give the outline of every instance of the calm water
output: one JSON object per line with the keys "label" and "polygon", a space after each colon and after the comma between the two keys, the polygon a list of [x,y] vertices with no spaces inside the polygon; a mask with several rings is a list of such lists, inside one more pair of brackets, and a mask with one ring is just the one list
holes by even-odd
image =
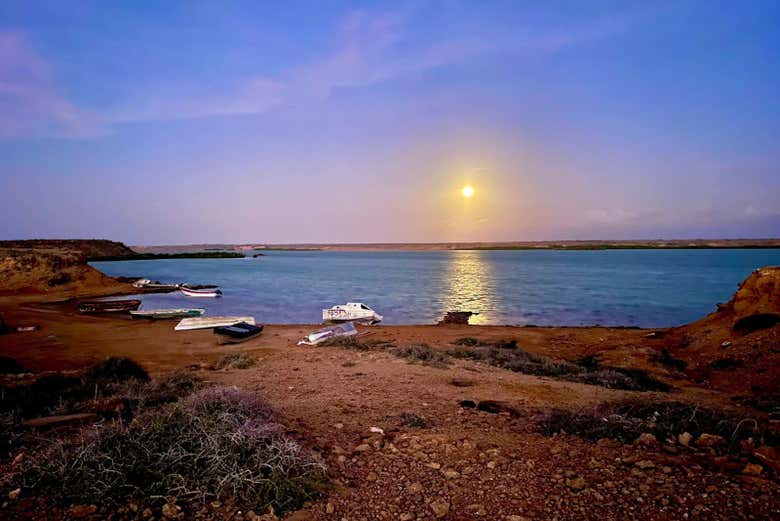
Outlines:
{"label": "calm water", "polygon": [[481,313],[471,323],[496,324],[587,325],[595,324],[652,327],[672,326],[697,319],[715,308],[715,303],[728,301],[739,283],[757,267],[780,264],[780,249],[765,250],[629,250],[607,251],[450,251],[402,252],[268,252],[265,257],[238,259],[199,259],[99,262],[92,265],[109,275],[138,276],[168,282],[215,283],[223,289],[223,299],[192,299],[178,293],[143,296],[143,308],[174,307],[205,307],[209,315],[252,315],[264,323],[319,323],[322,308],[349,301],[365,302],[384,315],[386,324],[434,323],[446,310],[469,310]]}

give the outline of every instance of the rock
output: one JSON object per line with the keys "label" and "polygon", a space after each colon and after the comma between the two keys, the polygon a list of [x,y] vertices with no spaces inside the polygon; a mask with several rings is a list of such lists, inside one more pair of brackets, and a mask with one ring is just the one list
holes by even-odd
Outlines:
{"label": "rock", "polygon": [[721,446],[725,444],[725,439],[721,436],[704,433],[695,442],[696,446],[701,447],[714,447]]}
{"label": "rock", "polygon": [[371,433],[376,433],[382,435],[384,435],[384,430],[380,428],[376,427],[371,427],[370,430]]}
{"label": "rock", "polygon": [[411,494],[415,494],[419,493],[423,490],[423,486],[420,482],[416,482],[411,484],[407,487],[407,492]]}
{"label": "rock", "polygon": [[91,515],[97,512],[97,506],[93,505],[74,505],[69,509],[69,513],[71,517],[76,518],[83,518]]}
{"label": "rock", "polygon": [[8,493],[8,499],[13,501],[14,500],[18,499],[21,493],[21,490],[22,489],[18,488],[13,490]]}
{"label": "rock", "polygon": [[262,517],[257,514],[253,511],[251,510],[246,513],[244,517],[245,517],[246,521],[261,521]]}
{"label": "rock", "polygon": [[340,430],[344,428],[344,424],[342,423],[336,423],[335,425],[334,423],[334,428]]}
{"label": "rock", "polygon": [[354,452],[360,453],[370,451],[371,449],[370,445],[366,444],[361,444],[356,447],[353,451]]}
{"label": "rock", "polygon": [[14,458],[12,462],[12,466],[15,467],[19,466],[23,461],[25,456],[25,452],[22,451],[17,454]]}
{"label": "rock", "polygon": [[530,518],[524,517],[526,516],[514,515],[510,515],[505,519],[508,521],[530,521]]}
{"label": "rock", "polygon": [[442,472],[446,479],[454,479],[459,477],[460,473],[453,469],[446,469]]}
{"label": "rock", "polygon": [[427,463],[426,466],[430,468],[435,470],[439,470],[441,467],[442,466],[438,463],[433,462],[431,463]]}
{"label": "rock", "polygon": [[757,476],[761,474],[764,468],[760,465],[752,463],[749,463],[743,468],[742,473],[748,475],[753,475]]}
{"label": "rock", "polygon": [[581,476],[571,478],[567,478],[565,482],[566,486],[573,491],[579,491],[585,489],[587,485],[585,479]]}
{"label": "rock", "polygon": [[635,463],[635,466],[643,470],[653,468],[655,467],[655,465],[652,461],[648,460],[642,460]]}
{"label": "rock", "polygon": [[693,437],[689,432],[684,432],[678,436],[678,442],[682,445],[686,447],[688,447]]}
{"label": "rock", "polygon": [[166,503],[162,508],[162,514],[164,518],[173,519],[177,518],[181,514],[181,509],[178,505],[170,503]]}
{"label": "rock", "polygon": [[780,451],[775,447],[771,447],[765,445],[754,451],[753,456],[762,462],[766,466],[767,466],[776,472],[780,472]]}
{"label": "rock", "polygon": [[747,279],[741,283],[739,289],[727,305],[732,307],[734,314],[733,328],[745,333],[773,326],[780,321],[780,301],[777,296],[780,285],[780,268],[774,267],[768,267],[755,270]]}
{"label": "rock", "polygon": [[495,461],[491,461],[486,464],[487,468],[492,469],[493,469],[496,467],[497,463]]}
{"label": "rock", "polygon": [[449,512],[450,506],[449,502],[443,499],[438,499],[431,502],[429,506],[435,517],[439,519],[444,518]]}
{"label": "rock", "polygon": [[326,505],[326,513],[329,514],[333,514],[335,511],[335,507],[332,502],[328,502]]}
{"label": "rock", "polygon": [[658,440],[657,440],[656,436],[651,433],[643,433],[634,441],[635,445],[646,446],[654,446],[658,444]]}
{"label": "rock", "polygon": [[732,343],[731,341],[725,341],[721,343],[720,346],[721,349],[725,349],[731,347]]}
{"label": "rock", "polygon": [[416,517],[414,514],[410,513],[402,513],[400,516],[400,521],[412,521]]}
{"label": "rock", "polygon": [[372,482],[377,481],[378,477],[376,473],[370,471],[366,477],[366,480]]}

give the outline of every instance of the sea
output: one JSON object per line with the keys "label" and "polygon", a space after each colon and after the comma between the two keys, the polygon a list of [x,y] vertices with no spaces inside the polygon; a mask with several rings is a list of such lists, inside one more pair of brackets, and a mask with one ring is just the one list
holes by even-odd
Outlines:
{"label": "sea", "polygon": [[251,315],[260,323],[283,324],[309,324],[321,322],[321,309],[346,302],[363,302],[384,316],[384,324],[434,324],[449,310],[473,311],[472,324],[566,326],[605,325],[611,326],[668,327],[693,321],[715,310],[716,303],[728,301],[742,280],[759,267],[780,264],[780,249],[672,249],[570,251],[530,250],[390,251],[369,252],[345,251],[265,251],[265,256],[228,259],[178,259],[95,262],[91,265],[108,275],[146,278],[167,283],[219,284],[224,297],[216,299],[186,297],[179,293],[141,295],[143,309],[178,307],[205,307],[208,315]]}

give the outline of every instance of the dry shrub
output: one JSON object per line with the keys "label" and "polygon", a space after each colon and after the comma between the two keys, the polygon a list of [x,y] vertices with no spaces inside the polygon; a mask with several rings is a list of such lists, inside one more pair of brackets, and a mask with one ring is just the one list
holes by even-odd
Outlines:
{"label": "dry shrub", "polygon": [[357,336],[348,336],[346,337],[336,337],[328,339],[318,344],[319,346],[330,347],[339,347],[350,350],[354,350],[365,351],[375,349],[381,349],[394,347],[394,342],[380,339],[372,339],[363,341],[359,340]]}
{"label": "dry shrub", "polygon": [[19,478],[22,486],[40,493],[50,493],[62,501],[104,504],[120,504],[131,499],[147,502],[151,499],[204,500],[211,498],[234,501],[244,507],[264,512],[271,505],[278,512],[297,509],[306,501],[317,497],[324,489],[326,482],[325,468],[293,441],[286,437],[267,403],[253,394],[233,388],[205,388],[186,399],[141,415],[128,426],[117,423],[88,430],[76,441],[55,443],[47,450],[28,460]]}
{"label": "dry shrub", "polygon": [[0,374],[18,374],[30,372],[30,371],[13,358],[5,356],[0,356]]}
{"label": "dry shrub", "polygon": [[704,433],[720,435],[728,441],[731,449],[739,450],[739,441],[752,437],[760,443],[770,441],[768,431],[762,423],[755,419],[739,417],[725,412],[680,402],[670,402],[652,403],[632,401],[601,404],[593,408],[577,410],[553,409],[542,414],[536,422],[538,428],[544,435],[551,435],[562,431],[592,440],[604,438],[616,439],[628,443],[635,441],[642,433],[653,433],[659,440],[676,439],[678,435],[688,431],[694,438]]}
{"label": "dry shrub", "polygon": [[412,344],[407,346],[395,347],[390,350],[395,356],[406,359],[413,362],[417,361],[421,362],[425,365],[429,365],[439,367],[445,367],[448,361],[448,357],[446,353],[440,351],[433,348],[426,344]]}
{"label": "dry shrub", "polygon": [[399,416],[399,425],[403,427],[420,428],[429,428],[429,423],[427,419],[413,412],[402,412]]}
{"label": "dry shrub", "polygon": [[232,353],[222,356],[216,364],[216,369],[230,368],[239,369],[246,369],[255,365],[255,359],[244,353]]}
{"label": "dry shrub", "polygon": [[102,361],[95,364],[87,369],[84,374],[84,380],[89,383],[112,382],[118,382],[133,379],[143,382],[148,382],[150,378],[147,372],[138,363],[131,359],[126,357],[109,357]]}
{"label": "dry shrub", "polygon": [[503,347],[494,347],[457,348],[449,351],[449,355],[457,358],[473,360],[513,371],[538,376],[546,376],[581,383],[616,389],[643,391],[669,391],[671,387],[651,376],[643,370],[600,366],[597,358],[592,356],[581,359],[578,363],[556,360],[517,348],[505,343]]}

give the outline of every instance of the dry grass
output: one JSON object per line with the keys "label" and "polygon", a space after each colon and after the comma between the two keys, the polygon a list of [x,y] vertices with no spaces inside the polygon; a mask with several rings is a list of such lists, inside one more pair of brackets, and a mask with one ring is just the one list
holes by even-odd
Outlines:
{"label": "dry grass", "polygon": [[116,423],[86,431],[76,441],[58,442],[27,461],[19,479],[21,485],[38,493],[49,493],[61,500],[83,502],[87,504],[121,503],[131,499],[147,502],[154,499],[203,500],[214,498],[233,501],[247,508],[263,511],[272,505],[278,513],[298,508],[306,501],[319,495],[326,485],[325,468],[285,435],[271,408],[254,394],[223,387],[204,389],[185,399],[145,413],[128,425]]}
{"label": "dry grass", "polygon": [[233,353],[222,356],[216,364],[216,369],[232,368],[233,369],[246,369],[255,365],[255,359],[244,353]]}
{"label": "dry grass", "polygon": [[546,412],[537,418],[537,427],[544,435],[550,435],[560,432],[564,432],[593,440],[604,438],[616,439],[628,443],[635,441],[642,433],[653,433],[658,440],[676,439],[679,434],[689,432],[695,438],[704,433],[720,435],[728,442],[730,450],[739,450],[739,441],[751,437],[759,443],[770,442],[775,443],[765,425],[753,418],[740,417],[720,411],[680,402],[668,402],[654,403],[633,401],[601,404],[597,407],[579,410],[554,409]]}
{"label": "dry grass", "polygon": [[447,366],[448,358],[447,354],[441,351],[435,349],[426,344],[411,344],[390,349],[390,352],[395,356],[406,359],[412,362],[420,362],[426,365],[443,368]]}

